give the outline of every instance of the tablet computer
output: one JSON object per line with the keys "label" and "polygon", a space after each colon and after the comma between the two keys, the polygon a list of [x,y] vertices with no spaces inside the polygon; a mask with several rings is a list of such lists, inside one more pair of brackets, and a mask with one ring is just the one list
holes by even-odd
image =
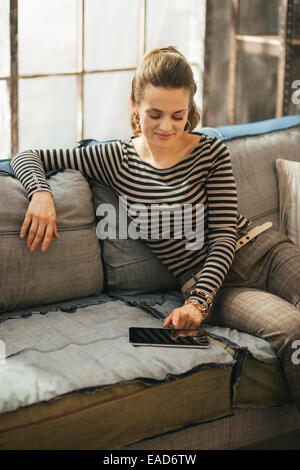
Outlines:
{"label": "tablet computer", "polygon": [[139,327],[129,327],[129,342],[135,346],[159,346],[170,347],[193,348],[208,348],[210,345],[205,330],[201,329],[197,329],[189,330],[185,329],[165,328]]}

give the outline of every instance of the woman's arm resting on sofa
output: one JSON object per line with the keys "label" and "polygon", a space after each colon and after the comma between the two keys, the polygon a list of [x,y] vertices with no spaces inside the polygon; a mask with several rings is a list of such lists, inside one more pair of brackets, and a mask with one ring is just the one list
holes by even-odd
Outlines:
{"label": "woman's arm resting on sofa", "polygon": [[29,150],[19,153],[12,157],[11,166],[15,173],[27,192],[29,200],[36,191],[43,190],[51,192],[51,188],[46,179],[45,171],[66,168],[77,170],[81,172],[84,176],[98,180],[110,186],[114,176],[112,173],[112,162],[116,172],[117,172],[122,159],[122,151],[120,141],[107,144],[99,144],[86,147],[70,149],[34,150]]}
{"label": "woman's arm resting on sofa", "polygon": [[43,252],[49,247],[52,237],[59,238],[56,225],[56,216],[53,198],[51,188],[46,179],[45,171],[56,169],[68,168],[80,171],[84,176],[96,179],[110,186],[114,176],[112,173],[112,159],[114,167],[117,173],[122,157],[120,142],[116,142],[107,144],[99,144],[83,148],[43,150],[29,150],[16,154],[11,161],[11,166],[15,173],[27,192],[30,203],[21,229],[20,235],[22,239],[25,235],[30,223],[31,225],[27,242],[29,248],[31,247],[32,251],[37,247],[40,241],[45,234],[42,250]]}

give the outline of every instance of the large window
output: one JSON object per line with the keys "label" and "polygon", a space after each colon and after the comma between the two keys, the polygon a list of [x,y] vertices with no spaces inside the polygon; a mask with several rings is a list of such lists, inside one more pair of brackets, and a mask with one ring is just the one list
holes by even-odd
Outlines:
{"label": "large window", "polygon": [[175,45],[185,54],[192,66],[198,86],[196,101],[201,110],[202,101],[203,44],[205,17],[205,0],[0,0],[0,157],[5,158],[27,148],[75,147],[80,139],[89,138],[104,140],[129,137],[132,133],[129,121],[129,94],[134,71],[143,54],[152,48],[158,46]]}

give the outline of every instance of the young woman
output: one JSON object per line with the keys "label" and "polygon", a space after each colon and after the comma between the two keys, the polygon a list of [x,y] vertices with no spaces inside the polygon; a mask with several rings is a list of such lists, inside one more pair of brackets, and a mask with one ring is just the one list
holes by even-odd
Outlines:
{"label": "young woman", "polygon": [[[248,316],[248,310],[240,310],[238,316],[229,308],[221,319],[216,317],[219,323],[268,339],[275,348],[283,365],[292,395],[300,412],[300,366],[291,363],[293,341],[300,338],[300,250],[284,236],[267,226],[257,228],[253,223],[237,212],[237,192],[228,149],[219,139],[189,132],[199,124],[200,118],[194,102],[196,87],[191,68],[183,55],[174,47],[153,49],[145,55],[134,76],[130,98],[132,107],[131,124],[135,138],[82,148],[53,150],[28,150],[13,157],[11,165],[27,192],[30,202],[20,234],[22,239],[30,225],[27,243],[32,252],[43,238],[42,251],[48,248],[52,237],[59,239],[56,223],[56,214],[51,189],[45,178],[45,170],[60,168],[71,168],[81,171],[83,175],[100,180],[109,186],[120,196],[126,196],[129,205],[139,203],[149,207],[153,204],[190,204],[192,208],[189,217],[194,230],[197,219],[197,207],[203,207],[203,244],[197,249],[188,249],[186,236],[179,238],[174,236],[175,225],[168,238],[156,237],[145,240],[156,255],[181,282],[185,301],[183,306],[174,310],[165,320],[163,326],[188,329],[197,328],[212,309],[217,295],[226,287],[254,287],[271,292],[289,301],[290,309],[284,309],[280,314],[280,320],[272,318],[263,305]],[[236,254],[236,244],[239,239],[243,242]],[[290,279],[293,274],[288,286],[281,280]],[[159,225],[159,234],[164,233]]]}

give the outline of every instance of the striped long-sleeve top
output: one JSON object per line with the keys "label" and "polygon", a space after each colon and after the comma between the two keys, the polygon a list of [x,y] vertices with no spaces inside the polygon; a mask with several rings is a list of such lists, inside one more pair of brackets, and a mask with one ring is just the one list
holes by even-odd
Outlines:
{"label": "striped long-sleeve top", "polygon": [[[110,187],[121,197],[122,202],[126,199],[128,218],[137,226],[137,211],[131,207],[140,208],[139,218],[142,237],[154,253],[175,277],[179,277],[196,266],[202,274],[188,298],[204,302],[200,290],[216,296],[232,264],[234,258],[237,232],[251,222],[245,217],[238,213],[236,185],[232,169],[231,156],[223,142],[217,138],[203,135],[199,142],[190,154],[178,163],[168,168],[159,169],[141,159],[136,151],[131,138],[74,149],[30,150],[19,153],[12,158],[11,166],[27,192],[29,200],[36,191],[43,190],[52,192],[44,173],[52,169],[68,168],[78,170],[86,177],[98,180]],[[159,207],[174,207],[173,216],[166,233],[164,212],[156,219],[149,214],[159,214]],[[155,229],[146,231],[150,226]],[[178,218],[181,210],[182,219]],[[184,225],[183,230],[178,230]],[[156,226],[153,217],[157,222]]]}

